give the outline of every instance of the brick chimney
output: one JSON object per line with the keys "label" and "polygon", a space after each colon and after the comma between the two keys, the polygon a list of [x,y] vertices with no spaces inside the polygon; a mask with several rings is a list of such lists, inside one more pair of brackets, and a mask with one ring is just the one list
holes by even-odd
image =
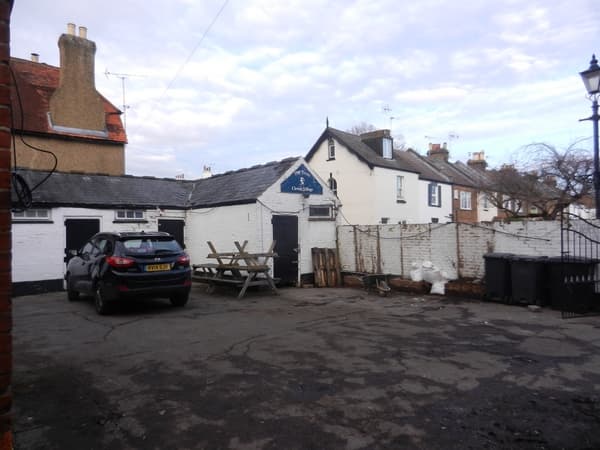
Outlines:
{"label": "brick chimney", "polygon": [[485,155],[483,150],[479,152],[473,152],[472,154],[472,158],[467,161],[468,166],[478,170],[485,171],[488,165],[485,159]]}
{"label": "brick chimney", "polygon": [[50,119],[53,126],[59,126],[84,130],[105,131],[106,121],[102,98],[95,88],[95,76],[94,72],[96,47],[95,43],[87,39],[87,29],[79,26],[79,36],[75,36],[75,24],[68,24],[67,33],[60,36],[58,43],[60,54],[60,79],[59,86],[53,94],[50,100]]}
{"label": "brick chimney", "polygon": [[447,143],[439,144],[435,144],[429,143],[429,149],[427,155],[433,159],[442,160],[448,162],[449,156],[449,152],[447,148]]}
{"label": "brick chimney", "polygon": [[393,139],[390,134],[390,130],[382,129],[360,134],[361,141],[375,151],[378,155],[388,159],[392,159]]}

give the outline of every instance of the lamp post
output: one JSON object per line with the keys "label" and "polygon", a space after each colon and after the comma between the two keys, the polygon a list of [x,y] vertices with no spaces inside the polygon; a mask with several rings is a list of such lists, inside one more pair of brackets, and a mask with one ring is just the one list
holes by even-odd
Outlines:
{"label": "lamp post", "polygon": [[600,174],[599,151],[599,146],[598,123],[599,119],[598,108],[598,99],[600,96],[600,67],[594,54],[590,62],[590,66],[587,70],[580,72],[581,76],[589,97],[592,102],[592,115],[584,120],[591,120],[593,124],[594,166],[593,178],[595,194],[596,219],[600,219]]}

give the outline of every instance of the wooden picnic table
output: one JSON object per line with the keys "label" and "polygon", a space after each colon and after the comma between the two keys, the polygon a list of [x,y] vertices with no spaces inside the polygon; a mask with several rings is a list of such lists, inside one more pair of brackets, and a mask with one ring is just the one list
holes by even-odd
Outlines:
{"label": "wooden picnic table", "polygon": [[193,264],[193,280],[208,283],[207,292],[212,293],[217,285],[230,285],[241,288],[237,298],[243,298],[249,286],[268,286],[277,294],[277,290],[274,278],[270,276],[268,260],[278,255],[273,251],[275,244],[274,240],[267,252],[249,253],[245,249],[249,241],[245,241],[241,244],[235,240],[237,251],[229,252],[218,252],[211,241],[206,241],[211,251],[206,257],[217,261],[213,263]]}

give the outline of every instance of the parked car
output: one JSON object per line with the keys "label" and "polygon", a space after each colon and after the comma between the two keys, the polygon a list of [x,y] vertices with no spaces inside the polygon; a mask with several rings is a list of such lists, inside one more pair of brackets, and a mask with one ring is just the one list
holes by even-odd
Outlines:
{"label": "parked car", "polygon": [[191,286],[191,277],[190,258],[171,234],[161,232],[140,232],[102,232],[93,236],[68,262],[65,277],[68,300],[78,300],[80,294],[93,295],[96,311],[100,314],[107,314],[115,303],[133,296],[164,297],[169,298],[173,306],[183,306],[187,303]]}

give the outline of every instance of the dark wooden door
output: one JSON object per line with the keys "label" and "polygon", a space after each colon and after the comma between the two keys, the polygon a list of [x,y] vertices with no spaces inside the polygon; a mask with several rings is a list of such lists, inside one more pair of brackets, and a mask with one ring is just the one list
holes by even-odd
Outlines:
{"label": "dark wooden door", "polygon": [[64,261],[67,262],[71,257],[71,251],[76,250],[74,251],[80,250],[87,240],[100,231],[100,219],[65,219],[66,241],[65,256]]}
{"label": "dark wooden door", "polygon": [[183,220],[163,219],[158,219],[158,231],[166,232],[172,235],[183,248],[185,248],[184,241],[184,233],[185,223]]}
{"label": "dark wooden door", "polygon": [[299,248],[298,239],[298,220],[297,216],[283,215],[277,215],[272,217],[273,233],[273,238],[276,242],[274,249],[278,256],[274,258],[274,277],[279,278],[282,285],[296,285],[298,278]]}

